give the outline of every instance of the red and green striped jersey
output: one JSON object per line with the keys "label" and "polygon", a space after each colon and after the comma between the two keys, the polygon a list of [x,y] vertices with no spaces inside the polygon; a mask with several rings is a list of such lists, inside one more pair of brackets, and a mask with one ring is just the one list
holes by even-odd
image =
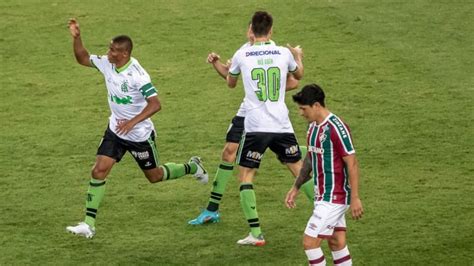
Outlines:
{"label": "red and green striped jersey", "polygon": [[315,201],[325,201],[337,204],[350,204],[350,190],[347,171],[343,159],[343,157],[356,153],[353,145],[349,127],[338,117],[332,113],[319,125],[314,122],[310,123],[307,135],[308,156],[310,156],[312,167],[313,179],[315,183]]}

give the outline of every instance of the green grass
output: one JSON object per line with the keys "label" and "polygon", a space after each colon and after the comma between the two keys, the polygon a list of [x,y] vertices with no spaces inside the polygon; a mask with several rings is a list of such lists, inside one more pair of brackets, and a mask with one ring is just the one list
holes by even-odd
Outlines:
{"label": "green grass", "polygon": [[[0,188],[3,194],[0,203],[0,264],[91,264],[306,265],[306,259],[300,239],[312,207],[301,195],[297,210],[286,210],[282,200],[293,182],[288,173],[269,152],[265,158],[255,182],[260,217],[268,245],[261,248],[238,247],[235,242],[249,231],[239,205],[238,181],[230,180],[222,205],[223,223],[201,227],[188,227],[186,221],[195,217],[206,203],[210,186],[201,186],[189,178],[150,186],[129,155],[111,172],[98,218],[98,235],[91,241],[66,234],[64,227],[82,219],[87,183],[98,143],[106,126],[109,112],[102,75],[75,63],[66,23],[69,17],[77,17],[81,25],[83,40],[90,53],[105,53],[109,39],[117,34],[130,34],[135,43],[134,55],[148,71],[159,90],[163,108],[153,119],[158,132],[158,147],[162,161],[181,162],[196,154],[203,157],[212,175],[219,161],[226,129],[243,96],[241,82],[237,90],[227,90],[223,81],[205,61],[208,52],[215,51],[228,59],[245,40],[245,30],[251,15],[256,9],[268,9],[275,17],[274,40],[280,44],[301,44],[305,53],[305,77],[301,84],[316,82],[326,90],[328,107],[351,126],[361,168],[361,193],[366,214],[361,221],[348,220],[348,241],[354,263],[358,265],[469,265],[473,263],[474,177],[473,139],[474,60],[473,3],[469,1],[339,1],[261,1],[257,4],[252,1],[75,1],[3,0],[0,4],[1,93],[0,110]],[[289,96],[287,101],[298,138],[304,140],[306,126]]]}

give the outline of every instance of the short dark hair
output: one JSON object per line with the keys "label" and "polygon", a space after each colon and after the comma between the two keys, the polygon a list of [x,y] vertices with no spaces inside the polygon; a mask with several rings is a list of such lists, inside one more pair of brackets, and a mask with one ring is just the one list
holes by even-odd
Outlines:
{"label": "short dark hair", "polygon": [[126,35],[121,35],[114,37],[112,40],[112,42],[118,44],[123,45],[126,50],[129,54],[131,54],[133,47],[133,43],[130,37]]}
{"label": "short dark hair", "polygon": [[325,96],[324,92],[321,87],[320,87],[316,84],[312,83],[314,84],[309,84],[304,86],[301,90],[301,91],[294,95],[293,96],[293,100],[297,103],[301,105],[312,105],[317,102],[320,103],[321,106],[325,107]]}
{"label": "short dark hair", "polygon": [[251,27],[253,32],[256,37],[259,37],[267,35],[270,31],[273,23],[273,19],[271,15],[268,12],[264,11],[256,11],[253,16],[251,22],[252,26]]}

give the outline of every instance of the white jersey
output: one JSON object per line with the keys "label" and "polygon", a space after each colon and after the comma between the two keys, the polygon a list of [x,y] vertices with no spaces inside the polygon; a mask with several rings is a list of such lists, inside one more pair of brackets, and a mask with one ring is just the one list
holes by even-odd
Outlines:
{"label": "white jersey", "polygon": [[295,133],[288,116],[288,110],[285,103],[285,97],[286,81],[288,72],[293,72],[297,70],[297,65],[292,54],[288,48],[277,46],[269,40],[268,42],[258,42],[251,46],[241,48],[233,56],[229,74],[236,77],[242,73],[243,84],[245,89],[245,96],[243,104],[245,111],[245,132],[291,133]]}
{"label": "white jersey", "polygon": [[[116,127],[119,123],[125,120],[130,120],[142,112],[147,105],[146,99],[157,95],[157,91],[151,82],[150,77],[135,58],[131,58],[127,64],[120,68],[116,68],[114,64],[110,63],[106,55],[102,56],[92,55],[89,57],[91,62],[104,76],[108,94],[108,100],[111,112],[109,119],[109,127],[113,132],[117,134]],[[138,142],[146,141],[154,129],[154,125],[149,117],[136,125],[127,135],[119,135],[120,138],[131,141]]]}
{"label": "white jersey", "polygon": [[[245,98],[244,98],[237,112],[236,116],[245,117]],[[249,42],[248,42],[244,44],[238,49],[240,50],[251,46],[253,45]],[[275,43],[271,40],[269,41],[273,44]]]}

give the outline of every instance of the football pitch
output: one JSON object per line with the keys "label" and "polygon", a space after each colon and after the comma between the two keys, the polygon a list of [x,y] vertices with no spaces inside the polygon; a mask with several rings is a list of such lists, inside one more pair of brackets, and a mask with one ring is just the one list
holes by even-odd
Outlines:
{"label": "football pitch", "polygon": [[[134,42],[133,55],[149,73],[159,93],[163,109],[152,118],[158,134],[157,143],[161,162],[184,162],[194,155],[201,155],[212,179],[220,160],[226,130],[244,95],[241,79],[236,89],[230,90],[206,61],[207,54],[214,50],[226,61],[246,41],[245,33],[253,11],[264,9],[274,16],[273,40],[280,45],[301,45],[304,51],[305,78],[299,84],[318,83],[326,92],[328,108],[350,125],[361,170],[360,192],[365,211],[363,219],[355,222],[348,216],[348,245],[355,265],[472,265],[474,261],[474,38],[474,2],[465,0],[378,1],[374,0],[268,1],[135,1],[1,0],[0,5],[1,92],[0,111],[0,265],[76,265],[80,264],[119,265],[308,265],[302,246],[302,235],[313,206],[300,192],[297,209],[288,210],[282,201],[293,182],[290,172],[268,150],[254,182],[260,218],[267,245],[263,247],[239,247],[235,241],[247,235],[249,230],[240,206],[236,171],[229,183],[220,208],[223,221],[217,224],[195,227],[186,224],[206,206],[211,184],[204,186],[189,177],[150,185],[130,155],[114,167],[108,179],[106,192],[97,217],[97,235],[91,240],[68,234],[64,228],[83,220],[86,192],[97,147],[108,122],[109,111],[103,76],[94,69],[83,67],[75,62],[67,22],[70,17],[78,18],[85,47],[93,54],[105,54],[111,37],[121,34],[130,35]],[[304,144],[307,124],[298,114],[297,107],[291,100],[292,91],[287,94],[287,103],[298,140]],[[333,265],[325,243],[324,250],[328,264]]]}

